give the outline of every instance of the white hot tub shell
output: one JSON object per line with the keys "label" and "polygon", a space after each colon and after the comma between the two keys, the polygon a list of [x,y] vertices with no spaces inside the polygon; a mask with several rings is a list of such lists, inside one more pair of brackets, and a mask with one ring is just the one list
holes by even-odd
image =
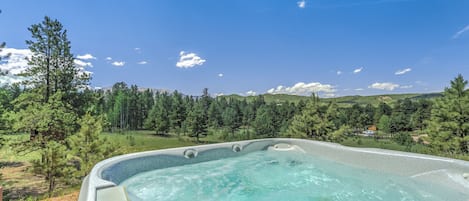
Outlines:
{"label": "white hot tub shell", "polygon": [[273,138],[271,139],[263,139],[204,145],[135,153],[118,156],[104,160],[95,165],[88,176],[83,180],[78,201],[111,201],[128,200],[124,189],[118,185],[125,180],[139,173],[157,169],[197,163],[229,157],[234,157],[257,151],[269,149],[275,149],[282,151],[298,150],[314,156],[331,160],[354,167],[371,169],[427,182],[434,182],[467,195],[469,201],[469,162],[460,160],[427,155],[395,151],[370,148],[352,148],[333,143],[299,139]]}

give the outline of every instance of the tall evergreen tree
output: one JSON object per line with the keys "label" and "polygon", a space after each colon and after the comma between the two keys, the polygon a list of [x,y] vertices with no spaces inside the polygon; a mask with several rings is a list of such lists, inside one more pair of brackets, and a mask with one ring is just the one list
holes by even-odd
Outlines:
{"label": "tall evergreen tree", "polygon": [[155,131],[159,134],[167,134],[169,133],[170,125],[170,120],[169,116],[171,109],[171,100],[167,93],[163,92],[158,98],[154,107],[156,107],[156,113],[155,120],[156,124],[155,127]]}
{"label": "tall evergreen tree", "polygon": [[139,93],[137,85],[132,85],[130,88],[128,98],[129,127],[132,130],[137,130],[140,119],[140,117],[143,115],[140,113],[139,106],[140,108],[139,101]]}
{"label": "tall evergreen tree", "polygon": [[411,126],[413,129],[417,129],[421,130],[426,129],[427,125],[427,121],[431,118],[432,101],[424,99],[421,99],[416,103],[417,107],[416,111],[412,114],[410,120]]}
{"label": "tall evergreen tree", "polygon": [[200,137],[203,137],[207,135],[207,120],[204,113],[204,109],[205,107],[204,102],[200,101],[197,101],[188,114],[187,121],[188,126],[190,134],[188,135],[191,137],[195,137],[198,143],[199,141],[200,143]]}
{"label": "tall evergreen tree", "polygon": [[253,123],[253,127],[255,132],[255,134],[258,138],[265,137],[276,137],[277,135],[277,131],[274,124],[274,113],[270,105],[260,105],[256,112],[256,116]]}
{"label": "tall evergreen tree", "polygon": [[23,76],[29,77],[24,82],[25,85],[34,87],[43,97],[43,102],[47,102],[53,93],[60,91],[64,93],[63,99],[71,105],[74,98],[77,98],[76,94],[79,88],[84,88],[88,83],[90,75],[74,63],[74,59],[71,50],[70,42],[67,37],[67,32],[58,20],[53,20],[46,16],[43,22],[33,25],[28,29],[31,33],[33,39],[25,41],[33,55],[28,60],[29,68],[25,70]]}
{"label": "tall evergreen tree", "polygon": [[[222,110],[223,109],[220,104],[220,100],[217,99],[217,100],[210,105],[208,112],[208,118],[209,126],[213,128],[219,128],[223,125]],[[225,99],[222,97],[221,97],[221,98]]]}
{"label": "tall evergreen tree", "polygon": [[24,93],[14,101],[15,105],[15,111],[11,114],[14,119],[13,129],[17,131],[35,131],[34,135],[30,136],[32,140],[40,140],[39,145],[43,145],[48,141],[64,142],[65,138],[72,134],[77,129],[76,119],[77,117],[71,108],[71,106],[66,103],[62,102],[62,93],[58,92],[51,97],[47,103],[38,103],[42,98],[41,96],[31,93]]}
{"label": "tall evergreen tree", "polygon": [[33,162],[34,172],[44,175],[46,180],[48,184],[48,194],[51,198],[53,192],[56,188],[60,179],[65,177],[68,172],[68,164],[69,160],[68,155],[68,151],[65,146],[61,144],[54,141],[50,141],[45,144],[45,148],[40,151],[40,154],[43,156],[41,160],[34,160]]}
{"label": "tall evergreen tree", "polygon": [[393,112],[391,118],[391,133],[394,133],[404,131],[412,131],[413,129],[411,120],[411,116],[415,113],[416,109],[416,108],[413,101],[409,99],[405,99],[401,100],[398,100],[395,105],[393,109]]}
{"label": "tall evergreen tree", "polygon": [[100,138],[100,134],[102,133],[103,129],[103,119],[94,117],[88,113],[83,116],[80,120],[80,129],[78,133],[74,135],[69,138],[69,144],[73,151],[72,151],[74,156],[78,157],[80,164],[78,170],[75,174],[80,180],[87,175],[95,163],[106,158],[110,157],[116,153],[117,147],[113,143],[108,141],[107,138]]}
{"label": "tall evergreen tree", "polygon": [[169,112],[169,116],[171,127],[177,131],[175,132],[179,135],[181,131],[183,122],[185,121],[187,115],[186,113],[186,109],[183,101],[183,97],[182,94],[177,91],[174,91],[171,96],[171,109]]}
{"label": "tall evergreen tree", "polygon": [[228,129],[232,136],[232,138],[234,138],[234,134],[236,130],[240,127],[240,122],[238,121],[239,117],[239,113],[233,107],[229,107],[225,109],[222,114],[223,125]]}
{"label": "tall evergreen tree", "polygon": [[367,118],[364,118],[363,115],[363,109],[358,103],[354,103],[351,108],[347,110],[348,121],[348,125],[352,128],[354,129],[363,130],[365,126],[362,120]]}
{"label": "tall evergreen tree", "polygon": [[308,137],[312,137],[317,134],[317,130],[318,126],[321,122],[319,114],[320,110],[319,109],[319,100],[314,94],[311,98],[306,104],[305,108],[299,113],[294,116],[289,128],[286,134],[296,137],[301,137],[303,138]]}
{"label": "tall evergreen tree", "polygon": [[364,125],[364,127],[367,127],[374,124],[375,108],[370,104],[366,104],[364,108],[363,109],[363,114],[359,117],[361,117],[362,125]]}
{"label": "tall evergreen tree", "polygon": [[336,117],[337,113],[334,105],[330,104],[327,109],[326,112],[322,112],[319,101],[319,97],[313,94],[312,98],[307,102],[305,107],[302,112],[294,116],[288,131],[289,135],[290,133],[294,136],[303,137],[310,137],[322,140],[328,140],[331,136],[335,126],[334,125],[332,120]]}
{"label": "tall evergreen tree", "polygon": [[431,145],[440,150],[451,153],[462,153],[466,154],[469,153],[469,92],[466,88],[468,81],[464,79],[462,75],[458,75],[455,79],[451,81],[451,86],[445,89],[443,97],[437,99],[431,111],[432,116],[431,116],[429,128],[430,133]]}
{"label": "tall evergreen tree", "polygon": [[146,120],[145,127],[148,129],[155,130],[157,135],[158,134],[168,134],[170,127],[171,124],[170,119],[171,103],[171,99],[170,98],[166,92],[157,95],[156,102],[149,114],[148,118]]}
{"label": "tall evergreen tree", "polygon": [[[253,125],[253,121],[255,120],[256,115],[253,104],[248,104],[247,102],[243,105],[245,105],[242,110],[242,126],[244,126],[244,131],[246,135],[247,139],[249,139],[251,138],[250,133],[251,126]],[[244,101],[246,101],[245,99]]]}

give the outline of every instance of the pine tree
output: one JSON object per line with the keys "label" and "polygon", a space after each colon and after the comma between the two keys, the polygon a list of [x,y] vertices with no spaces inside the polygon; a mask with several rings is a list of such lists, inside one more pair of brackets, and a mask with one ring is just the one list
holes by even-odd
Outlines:
{"label": "pine tree", "polygon": [[41,160],[37,160],[33,161],[33,166],[36,173],[44,175],[45,179],[48,183],[48,194],[50,198],[53,192],[57,186],[57,185],[61,178],[65,177],[68,172],[68,163],[69,161],[68,156],[68,152],[65,146],[61,144],[54,141],[50,141],[46,143],[45,148],[40,151],[40,154],[43,156]]}
{"label": "pine tree", "polygon": [[462,153],[466,154],[469,153],[469,92],[466,88],[468,81],[464,79],[462,75],[458,75],[451,83],[451,87],[445,89],[443,97],[437,99],[435,102],[431,111],[431,117],[429,126],[431,145],[437,149],[443,151],[450,153]]}
{"label": "pine tree", "polygon": [[138,101],[139,99],[139,95],[138,86],[136,85],[132,85],[130,88],[128,96],[128,103],[129,123],[129,129],[133,130],[137,130],[140,119],[140,118],[142,115],[140,112],[139,108],[140,106]]}
{"label": "pine tree", "polygon": [[[242,124],[244,127],[245,128],[244,131],[246,135],[246,138],[249,139],[251,138],[250,133],[250,129],[253,124],[253,122],[255,119],[256,114],[254,111],[254,106],[255,105],[246,103],[243,110],[242,111],[243,116],[242,117]],[[245,99],[244,101],[246,101]]]}
{"label": "pine tree", "polygon": [[167,93],[165,92],[166,93],[158,94],[157,96],[156,103],[151,110],[148,117],[145,121],[145,128],[153,130],[157,131],[156,132],[156,134],[167,134],[169,131],[171,125],[170,114],[172,110],[171,101],[171,100]]}
{"label": "pine tree", "polygon": [[237,111],[232,107],[229,107],[225,109],[222,114],[223,125],[225,125],[225,126],[231,134],[232,135],[232,139],[234,139],[234,134],[236,130],[240,127],[240,123],[238,120],[239,115]]}
{"label": "pine tree", "polygon": [[166,134],[169,132],[170,126],[170,121],[169,116],[171,108],[171,102],[170,98],[166,92],[162,94],[161,94],[156,103],[154,107],[156,107],[156,112],[154,113],[155,123],[155,128],[154,128],[157,134]]}
{"label": "pine tree", "polygon": [[209,108],[208,113],[208,118],[209,126],[213,128],[220,128],[223,124],[222,113],[222,109],[219,102],[220,102],[218,99],[217,101],[212,103]]}
{"label": "pine tree", "polygon": [[190,134],[188,135],[191,137],[195,137],[198,143],[199,141],[200,143],[200,137],[203,137],[207,135],[207,121],[204,112],[204,104],[201,100],[195,103],[195,104],[188,114],[187,121],[188,126]]}
{"label": "pine tree", "polygon": [[53,94],[47,103],[38,103],[43,97],[33,93],[24,93],[14,101],[15,103],[15,111],[9,115],[14,119],[13,129],[16,131],[29,131],[33,130],[37,132],[30,137],[33,141],[39,134],[40,138],[36,139],[39,140],[41,144],[45,144],[48,141],[64,142],[65,138],[72,134],[76,130],[77,126],[76,121],[77,117],[71,106],[66,103],[62,102],[62,92],[58,92]]}
{"label": "pine tree", "polygon": [[313,94],[312,98],[307,102],[305,107],[302,112],[294,116],[292,121],[288,130],[288,134],[297,137],[310,137],[322,140],[328,140],[331,138],[332,132],[335,128],[333,121],[337,116],[337,109],[335,104],[331,104],[327,107],[326,112],[322,112],[320,107],[319,98]]}
{"label": "pine tree", "polygon": [[175,132],[179,135],[182,129],[182,125],[186,118],[187,114],[186,113],[186,109],[183,100],[182,94],[176,91],[174,91],[171,96],[171,109],[169,112],[169,116],[171,127],[177,131]]}
{"label": "pine tree", "polygon": [[31,32],[33,40],[27,40],[26,42],[33,55],[28,60],[28,64],[30,68],[26,69],[23,75],[29,78],[23,82],[25,85],[34,87],[43,97],[43,102],[47,102],[51,95],[61,90],[64,94],[63,98],[68,104],[72,104],[73,99],[77,97],[76,94],[79,88],[85,87],[88,83],[90,75],[74,63],[74,59],[71,50],[70,42],[67,37],[67,32],[58,20],[53,20],[46,16],[43,22],[31,26],[28,30]]}
{"label": "pine tree", "polygon": [[77,173],[78,178],[80,179],[87,175],[91,169],[94,165],[96,163],[115,154],[116,154],[117,146],[105,138],[100,138],[100,134],[102,133],[103,129],[103,118],[101,117],[98,118],[94,117],[88,113],[83,116],[80,120],[80,128],[79,132],[75,135],[71,136],[68,140],[72,150],[73,155],[79,159],[80,164]]}
{"label": "pine tree", "polygon": [[427,121],[430,119],[431,115],[432,101],[423,99],[421,99],[416,103],[417,107],[416,111],[411,115],[410,122],[412,128],[422,130],[426,128],[427,126]]}
{"label": "pine tree", "polygon": [[256,112],[256,116],[254,120],[253,125],[254,130],[257,137],[275,137],[278,135],[277,134],[274,123],[274,114],[271,107],[268,105],[261,105],[257,110]]}
{"label": "pine tree", "polygon": [[312,137],[318,134],[317,130],[318,126],[321,122],[319,114],[319,99],[313,94],[310,100],[306,103],[305,107],[302,112],[294,116],[292,121],[288,130],[288,135],[295,137],[299,137],[303,138],[308,137]]}
{"label": "pine tree", "polygon": [[355,103],[355,105],[354,103],[350,109],[349,108],[347,113],[348,119],[348,124],[351,128],[355,129],[362,130],[364,129],[365,125],[363,125],[363,121],[360,121],[364,119],[364,118],[360,116],[363,114],[363,108],[357,103]]}
{"label": "pine tree", "polygon": [[366,104],[363,110],[363,114],[365,115],[361,115],[362,126],[363,124],[366,128],[367,127],[374,124],[375,108],[370,104]]}

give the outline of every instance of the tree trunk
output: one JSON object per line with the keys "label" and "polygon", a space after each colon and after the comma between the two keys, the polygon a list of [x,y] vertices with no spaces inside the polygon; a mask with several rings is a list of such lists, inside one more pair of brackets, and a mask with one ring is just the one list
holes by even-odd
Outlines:
{"label": "tree trunk", "polygon": [[49,179],[49,183],[48,196],[49,198],[52,197],[52,193],[54,189],[54,179],[50,174],[48,175]]}
{"label": "tree trunk", "polygon": [[49,53],[50,50],[48,50],[48,52],[46,56],[47,57],[46,62],[46,89],[45,102],[48,102],[50,93],[50,57],[49,59],[50,55],[50,51]]}

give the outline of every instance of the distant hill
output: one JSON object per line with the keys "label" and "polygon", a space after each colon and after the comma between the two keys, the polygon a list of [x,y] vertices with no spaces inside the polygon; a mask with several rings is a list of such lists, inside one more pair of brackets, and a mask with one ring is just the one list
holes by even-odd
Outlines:
{"label": "distant hill", "polygon": [[[416,100],[421,99],[431,99],[441,97],[443,93],[429,93],[425,94],[389,94],[366,96],[347,96],[331,98],[321,98],[321,100],[325,102],[334,101],[338,103],[341,106],[345,107],[350,106],[356,103],[361,104],[371,104],[376,106],[381,102],[385,102],[389,104],[392,104],[398,100],[407,98]],[[272,102],[285,102],[287,101],[297,103],[301,100],[307,101],[310,98],[308,96],[304,96],[281,94],[263,94],[265,101],[269,103]],[[245,97],[249,101],[253,101],[256,96],[248,96],[246,97],[238,95],[226,95],[222,97],[235,98],[242,101]]]}

